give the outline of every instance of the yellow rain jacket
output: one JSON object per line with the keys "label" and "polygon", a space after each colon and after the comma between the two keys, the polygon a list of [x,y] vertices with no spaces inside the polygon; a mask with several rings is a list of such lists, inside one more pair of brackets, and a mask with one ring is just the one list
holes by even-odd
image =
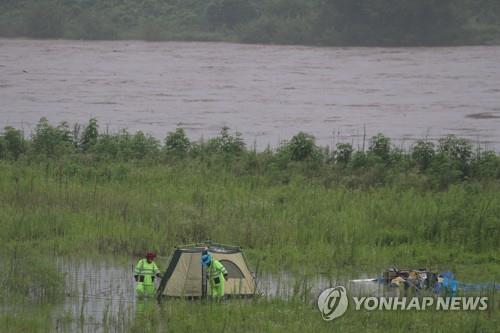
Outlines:
{"label": "yellow rain jacket", "polygon": [[160,271],[154,261],[148,263],[147,259],[140,259],[135,267],[134,274],[137,278],[137,284],[136,289],[138,296],[153,296],[155,291],[154,284],[154,279],[155,275],[159,273]]}
{"label": "yellow rain jacket", "polygon": [[213,259],[210,265],[207,269],[208,278],[209,284],[209,294],[213,297],[219,298],[224,296],[224,281],[225,283],[224,275],[228,275],[226,268],[217,260]]}

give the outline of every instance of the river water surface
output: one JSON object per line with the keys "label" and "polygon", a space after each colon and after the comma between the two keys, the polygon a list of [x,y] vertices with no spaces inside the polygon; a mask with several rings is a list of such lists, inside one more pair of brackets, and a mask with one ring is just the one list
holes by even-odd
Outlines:
{"label": "river water surface", "polygon": [[399,143],[407,143],[420,138],[436,138],[452,133],[485,144],[488,148],[500,150],[500,47],[414,48],[342,48],[245,45],[223,43],[173,42],[154,43],[137,41],[106,42],[10,40],[0,40],[0,125],[23,127],[28,135],[42,115],[54,122],[64,121],[85,123],[91,117],[98,118],[102,128],[140,130],[162,139],[168,131],[182,126],[192,139],[215,136],[222,126],[227,126],[242,133],[247,143],[261,150],[268,144],[275,146],[300,130],[313,134],[321,145],[330,145],[340,141],[350,141],[357,145],[361,144],[365,127],[367,137],[381,131]]}

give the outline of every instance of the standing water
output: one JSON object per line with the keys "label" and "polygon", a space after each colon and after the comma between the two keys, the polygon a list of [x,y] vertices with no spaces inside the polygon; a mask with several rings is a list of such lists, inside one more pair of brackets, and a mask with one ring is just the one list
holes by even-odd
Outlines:
{"label": "standing water", "polygon": [[[94,332],[105,330],[106,326],[121,327],[125,330],[129,322],[134,316],[136,304],[132,269],[125,264],[113,263],[109,261],[96,262],[86,261],[68,261],[64,260],[59,262],[59,270],[66,275],[65,296],[64,302],[55,308],[55,327],[63,330]],[[65,319],[70,319],[68,323]]]}
{"label": "standing water", "polygon": [[500,150],[500,47],[489,46],[445,48],[332,48],[173,42],[153,43],[134,41],[104,42],[11,40],[0,40],[0,125],[23,127],[28,135],[42,116],[53,122],[65,121],[84,123],[92,117],[97,118],[102,127],[114,131],[122,128],[147,132],[160,139],[177,127],[183,127],[192,139],[215,136],[222,126],[227,126],[242,133],[247,143],[255,143],[260,151],[268,145],[274,146],[300,131],[315,135],[320,145],[332,145],[339,141],[352,141],[355,146],[362,144],[365,127],[367,137],[380,131],[401,143],[423,138],[435,139],[451,133],[485,144],[487,148]]}
{"label": "standing water", "polygon": [[[54,317],[56,331],[104,332],[108,326],[125,332],[132,320],[149,306],[156,306],[156,299],[138,299],[135,294],[132,265],[123,261],[92,261],[58,260],[58,269],[66,275],[65,296],[64,301],[55,308]],[[257,294],[262,297],[288,299],[296,297],[308,302],[314,302],[316,297],[325,289],[337,285],[347,286],[353,294],[372,295],[380,295],[386,292],[380,284],[372,282],[358,283],[351,283],[347,277],[328,277],[317,275],[308,277],[296,276],[289,273],[273,274],[266,273],[257,275]]]}

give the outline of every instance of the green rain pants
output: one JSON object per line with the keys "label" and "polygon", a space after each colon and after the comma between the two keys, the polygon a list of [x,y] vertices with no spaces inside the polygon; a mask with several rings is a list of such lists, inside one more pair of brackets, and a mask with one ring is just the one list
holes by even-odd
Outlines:
{"label": "green rain pants", "polygon": [[147,284],[143,282],[138,282],[136,288],[137,296],[142,297],[153,297],[155,294],[155,288],[154,284]]}

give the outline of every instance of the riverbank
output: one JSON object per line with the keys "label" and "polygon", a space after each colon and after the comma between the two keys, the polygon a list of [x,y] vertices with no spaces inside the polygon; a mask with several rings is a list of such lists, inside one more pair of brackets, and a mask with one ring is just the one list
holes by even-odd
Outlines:
{"label": "riverbank", "polygon": [[4,1],[0,6],[0,37],[59,38],[98,40],[123,40],[127,39],[162,40],[226,41],[251,43],[341,46],[391,46],[496,45],[500,44],[499,7],[493,0],[424,2],[402,1],[396,6],[392,1],[382,0],[369,4],[358,1],[303,1],[223,0],[179,2],[151,1],[120,2],[115,0],[72,2],[52,0],[35,1],[25,0],[21,1]]}

